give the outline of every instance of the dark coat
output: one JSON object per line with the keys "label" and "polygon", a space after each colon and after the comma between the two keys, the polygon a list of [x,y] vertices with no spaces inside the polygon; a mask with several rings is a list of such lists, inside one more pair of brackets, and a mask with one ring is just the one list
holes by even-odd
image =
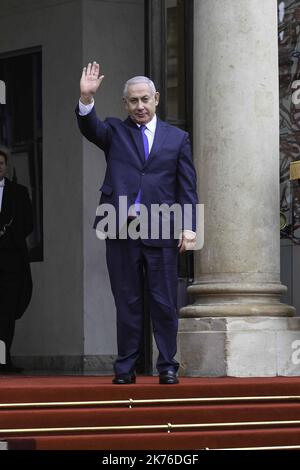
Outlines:
{"label": "dark coat", "polygon": [[5,185],[4,189],[5,195],[11,202],[11,209],[13,220],[11,227],[11,231],[14,243],[20,252],[22,261],[21,275],[22,281],[22,286],[20,298],[16,314],[16,319],[21,318],[29,304],[32,294],[32,281],[26,237],[33,231],[33,217],[31,201],[26,187],[22,185],[11,182],[9,179],[5,178]]}
{"label": "dark coat", "polygon": [[[109,203],[115,207],[117,215],[117,231],[120,210],[118,202],[121,195],[127,196],[128,207],[133,204],[140,188],[142,194],[141,203],[145,205],[150,215],[151,205],[164,203],[170,206],[175,203],[179,203],[182,209],[186,203],[192,206],[192,217],[182,228],[196,231],[196,206],[198,202],[196,184],[196,174],[193,163],[188,133],[163,121],[158,119],[153,145],[148,159],[145,161],[141,132],[129,117],[125,121],[115,118],[107,118],[104,122],[98,119],[94,107],[88,115],[80,117],[77,106],[76,112],[79,126],[82,133],[86,138],[102,149],[105,153],[107,164],[107,168],[104,181],[100,188],[102,192],[100,203]],[[153,245],[163,246],[174,245],[174,240],[161,240],[149,239],[147,243]],[[101,216],[97,216],[94,223],[94,228],[96,228]]]}

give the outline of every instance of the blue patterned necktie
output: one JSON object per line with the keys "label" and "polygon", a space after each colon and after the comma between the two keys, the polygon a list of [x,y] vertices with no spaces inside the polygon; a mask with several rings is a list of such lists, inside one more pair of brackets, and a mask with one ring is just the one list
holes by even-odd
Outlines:
{"label": "blue patterned necktie", "polygon": [[141,125],[140,127],[141,133],[142,131],[143,142],[145,157],[146,161],[148,159],[149,153],[149,142],[147,137],[145,133],[145,132],[147,128],[145,125]]}
{"label": "blue patterned necktie", "polygon": [[[141,125],[140,128],[141,134],[142,132],[143,144],[144,148],[145,160],[147,160],[149,156],[149,142],[145,132],[147,128],[145,125]],[[140,211],[141,191],[141,189],[140,189],[136,198],[135,203],[135,210],[138,215],[139,215]]]}

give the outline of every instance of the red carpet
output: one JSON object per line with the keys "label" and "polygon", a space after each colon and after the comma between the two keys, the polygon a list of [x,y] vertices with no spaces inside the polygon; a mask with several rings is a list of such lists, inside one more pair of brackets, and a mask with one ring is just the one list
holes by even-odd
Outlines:
{"label": "red carpet", "polygon": [[[242,402],[235,400],[221,403],[213,400],[206,403],[164,403],[134,404],[131,409],[126,405],[65,407],[17,409],[0,408],[0,429],[7,429],[120,426],[140,426],[176,424],[235,423],[254,421],[300,421],[300,401],[295,398],[289,401],[277,400]],[[208,397],[283,396],[300,396],[300,377],[286,378],[181,378],[180,384],[174,386],[158,385],[158,377],[138,377],[137,384],[125,386],[112,385],[110,377],[59,376],[59,377],[0,376],[0,403],[88,401],[106,401],[136,399],[162,399]],[[271,424],[259,425],[237,425],[229,427],[203,427],[172,429],[168,434],[167,429],[153,429],[123,430],[117,429],[98,431],[54,431],[27,433],[19,431],[11,433],[0,431],[0,440],[8,441],[10,449],[83,449],[158,450],[190,449],[291,445],[300,445],[300,424]]]}

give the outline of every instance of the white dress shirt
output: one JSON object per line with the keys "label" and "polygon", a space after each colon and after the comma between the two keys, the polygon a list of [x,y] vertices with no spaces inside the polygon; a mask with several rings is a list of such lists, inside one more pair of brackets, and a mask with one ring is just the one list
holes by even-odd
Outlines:
{"label": "white dress shirt", "polygon": [[[157,118],[156,114],[155,114],[151,121],[144,125],[146,126],[145,135],[147,136],[149,147],[149,152],[150,154],[151,150],[153,144],[156,128],[157,122]],[[136,125],[140,128],[142,126],[139,124]]]}
{"label": "white dress shirt", "polygon": [[2,204],[3,194],[5,182],[5,181],[4,177],[0,182],[0,211],[1,213]]}

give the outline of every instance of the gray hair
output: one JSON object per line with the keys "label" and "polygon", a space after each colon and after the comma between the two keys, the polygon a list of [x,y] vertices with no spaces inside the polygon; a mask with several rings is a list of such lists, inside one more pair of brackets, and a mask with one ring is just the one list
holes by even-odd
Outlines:
{"label": "gray hair", "polygon": [[149,87],[151,91],[151,92],[153,96],[156,92],[156,89],[153,81],[147,77],[143,76],[135,76],[127,81],[124,86],[123,95],[123,96],[125,99],[128,95],[128,87],[131,85],[142,83],[146,83]]}

